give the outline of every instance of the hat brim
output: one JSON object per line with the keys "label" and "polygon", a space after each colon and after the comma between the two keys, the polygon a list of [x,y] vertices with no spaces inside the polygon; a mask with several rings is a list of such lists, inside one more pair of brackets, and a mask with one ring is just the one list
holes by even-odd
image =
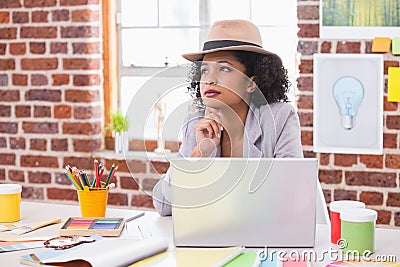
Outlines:
{"label": "hat brim", "polygon": [[219,48],[211,49],[209,50],[183,54],[182,57],[183,57],[188,60],[193,62],[196,61],[201,61],[205,54],[208,54],[213,52],[222,51],[246,51],[253,52],[266,55],[276,55],[276,54],[263,49],[255,46],[246,45],[243,45],[239,46],[234,46]]}

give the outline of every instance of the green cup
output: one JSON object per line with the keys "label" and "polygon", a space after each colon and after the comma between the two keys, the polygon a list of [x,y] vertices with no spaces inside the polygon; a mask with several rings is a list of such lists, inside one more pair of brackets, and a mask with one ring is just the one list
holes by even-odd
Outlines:
{"label": "green cup", "polygon": [[375,222],[377,218],[377,213],[375,210],[367,209],[350,209],[344,211],[340,213],[341,225],[341,239],[343,243],[339,244],[344,253],[349,254],[351,253],[356,256],[358,255],[362,256],[374,252],[375,232]]}

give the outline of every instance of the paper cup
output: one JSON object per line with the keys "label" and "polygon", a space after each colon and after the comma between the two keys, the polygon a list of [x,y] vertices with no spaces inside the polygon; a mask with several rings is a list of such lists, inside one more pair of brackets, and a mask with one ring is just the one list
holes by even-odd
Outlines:
{"label": "paper cup", "polygon": [[108,198],[108,190],[103,188],[99,189],[90,189],[87,187],[84,188],[86,189],[77,191],[78,195],[79,203],[82,217],[105,217]]}
{"label": "paper cup", "polygon": [[0,216],[0,222],[15,222],[20,220],[20,208],[21,196],[22,186],[18,184],[0,184],[0,205],[1,209]]}

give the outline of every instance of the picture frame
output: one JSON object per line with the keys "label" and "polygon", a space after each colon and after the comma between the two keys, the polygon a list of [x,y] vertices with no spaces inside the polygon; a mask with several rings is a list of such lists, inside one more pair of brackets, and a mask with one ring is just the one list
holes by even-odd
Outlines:
{"label": "picture frame", "polygon": [[383,101],[384,81],[383,54],[314,54],[313,101],[314,108],[313,121],[313,152],[356,154],[383,154]]}
{"label": "picture frame", "polygon": [[399,36],[400,28],[400,17],[396,14],[396,10],[399,9],[400,1],[386,1],[364,0],[320,0],[320,6],[319,10],[320,14],[320,39],[373,39],[376,37],[387,37],[391,38]]}

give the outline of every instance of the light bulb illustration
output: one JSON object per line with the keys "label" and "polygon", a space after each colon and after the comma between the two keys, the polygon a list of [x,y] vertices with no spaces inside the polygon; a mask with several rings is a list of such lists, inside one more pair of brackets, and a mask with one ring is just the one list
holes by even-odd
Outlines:
{"label": "light bulb illustration", "polygon": [[364,88],[361,82],[357,79],[351,76],[345,76],[338,79],[335,83],[333,87],[333,95],[340,112],[342,125],[346,130],[350,130],[354,127],[355,123],[355,118],[357,114],[359,106],[363,100],[364,94]]}

